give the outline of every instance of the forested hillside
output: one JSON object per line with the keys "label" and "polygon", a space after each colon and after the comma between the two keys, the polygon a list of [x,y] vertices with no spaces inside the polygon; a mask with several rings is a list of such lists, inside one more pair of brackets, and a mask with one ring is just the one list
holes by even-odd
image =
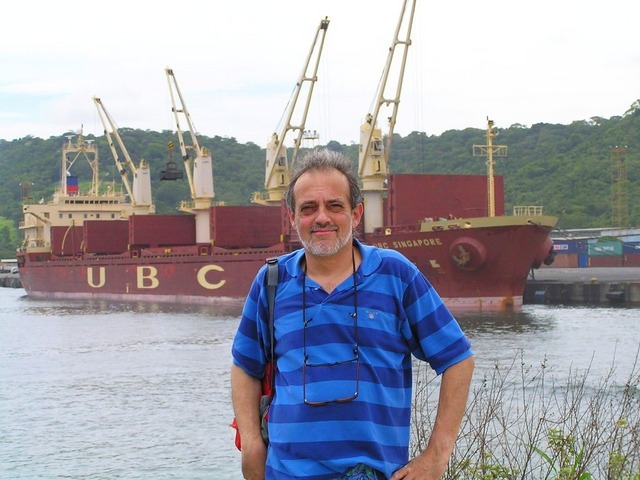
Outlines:
{"label": "forested hillside", "polygon": [[[508,146],[508,157],[497,158],[496,174],[504,176],[507,213],[515,205],[543,205],[545,213],[560,216],[559,225],[562,229],[612,226],[612,182],[620,178],[614,166],[616,160],[623,160],[627,178],[624,190],[629,211],[629,226],[640,227],[640,100],[620,116],[607,119],[594,117],[588,121],[577,121],[569,125],[538,124],[528,127],[517,125],[497,129],[498,135],[494,143]],[[16,228],[21,218],[22,197],[27,193],[35,200],[50,199],[59,181],[61,148],[69,132],[47,139],[30,137],[9,141],[0,139],[0,164],[3,174],[0,181],[0,257],[12,256],[18,241]],[[437,137],[418,132],[402,137],[395,134],[390,157],[390,169],[394,173],[481,174],[486,172],[485,158],[472,156],[473,144],[485,144],[485,131],[473,128],[445,132]],[[199,143],[212,151],[216,200],[231,205],[245,205],[249,203],[253,192],[263,188],[265,154],[264,147],[252,143],[240,144],[233,138],[199,136]],[[175,133],[170,131],[157,132],[121,128],[119,132],[133,161],[147,160],[151,165],[154,199],[158,213],[175,212],[178,203],[189,198],[186,181],[162,182],[158,179],[170,156],[168,141],[178,143]],[[109,147],[104,137],[95,138],[99,147],[101,182],[106,183],[120,180]],[[328,142],[328,148],[344,151],[356,164],[358,146]],[[87,165],[77,164],[74,169],[80,180],[89,182],[91,178]],[[614,146],[626,146],[626,154],[621,157],[611,154]],[[173,151],[173,158],[181,168],[180,151]]]}

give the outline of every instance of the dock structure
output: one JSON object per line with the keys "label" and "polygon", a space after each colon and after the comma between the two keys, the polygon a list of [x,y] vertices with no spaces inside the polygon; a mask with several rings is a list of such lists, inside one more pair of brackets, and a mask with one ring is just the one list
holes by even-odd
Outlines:
{"label": "dock structure", "polygon": [[537,270],[529,277],[526,284],[523,302],[527,304],[577,305],[610,306],[640,307],[640,267],[621,267],[554,268],[550,267]]}
{"label": "dock structure", "polygon": [[22,284],[18,273],[0,273],[0,287],[17,288],[22,288]]}

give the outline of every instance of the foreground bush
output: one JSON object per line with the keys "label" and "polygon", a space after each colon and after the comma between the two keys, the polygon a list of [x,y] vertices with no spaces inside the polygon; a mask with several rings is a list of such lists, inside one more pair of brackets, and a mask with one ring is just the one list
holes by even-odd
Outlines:
{"label": "foreground bush", "polygon": [[[622,480],[640,480],[640,368],[637,355],[631,372],[620,381],[616,378],[615,364],[602,379],[593,380],[589,368],[581,372],[572,371],[564,381],[550,376],[545,362],[536,368],[526,366],[520,352],[510,365],[494,365],[492,372],[475,378],[459,438],[444,479],[456,480],[527,479],[584,480],[593,479]],[[433,425],[439,380],[422,364],[416,364],[416,384],[412,430],[412,456],[424,449]]]}

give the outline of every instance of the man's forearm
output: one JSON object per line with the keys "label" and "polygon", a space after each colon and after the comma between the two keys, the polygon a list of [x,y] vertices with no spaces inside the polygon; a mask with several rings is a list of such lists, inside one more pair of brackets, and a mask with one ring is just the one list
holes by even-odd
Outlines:
{"label": "man's forearm", "polygon": [[232,401],[234,412],[242,440],[248,440],[257,436],[261,438],[260,433],[260,427],[259,404],[262,391],[261,381],[247,374],[238,366],[232,364],[231,373],[231,379]]}
{"label": "man's forearm", "polygon": [[261,435],[260,426],[259,404],[262,391],[261,381],[248,375],[239,367],[232,365],[231,374],[232,402],[241,439],[242,459],[242,471],[244,479],[253,480],[264,480],[266,457],[267,451]]}
{"label": "man's forearm", "polygon": [[433,430],[427,448],[424,453],[428,454],[431,460],[442,466],[444,471],[452,453],[455,444],[466,407],[471,380],[475,363],[473,357],[470,357],[448,368],[443,374],[440,390],[438,408]]}
{"label": "man's forearm", "polygon": [[465,410],[474,366],[474,357],[470,357],[450,367],[443,373],[435,422],[428,444],[424,451],[405,466],[400,469],[392,476],[392,480],[411,479],[437,480],[441,478],[448,463],[454,447]]}

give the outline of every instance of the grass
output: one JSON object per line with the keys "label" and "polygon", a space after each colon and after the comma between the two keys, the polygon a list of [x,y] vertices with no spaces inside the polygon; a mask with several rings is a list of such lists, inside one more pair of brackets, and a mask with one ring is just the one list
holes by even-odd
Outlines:
{"label": "grass", "polygon": [[[520,351],[511,362],[505,365],[494,365],[492,370],[474,381],[457,444],[443,480],[539,479],[560,480],[640,480],[640,368],[638,353],[631,370],[620,382],[613,364],[603,378],[593,379],[589,367],[581,371],[570,371],[567,379],[559,380],[551,375],[545,360],[537,367],[526,365]],[[417,363],[413,413],[411,455],[415,456],[426,447],[433,423],[437,404],[439,380],[424,363]]]}

